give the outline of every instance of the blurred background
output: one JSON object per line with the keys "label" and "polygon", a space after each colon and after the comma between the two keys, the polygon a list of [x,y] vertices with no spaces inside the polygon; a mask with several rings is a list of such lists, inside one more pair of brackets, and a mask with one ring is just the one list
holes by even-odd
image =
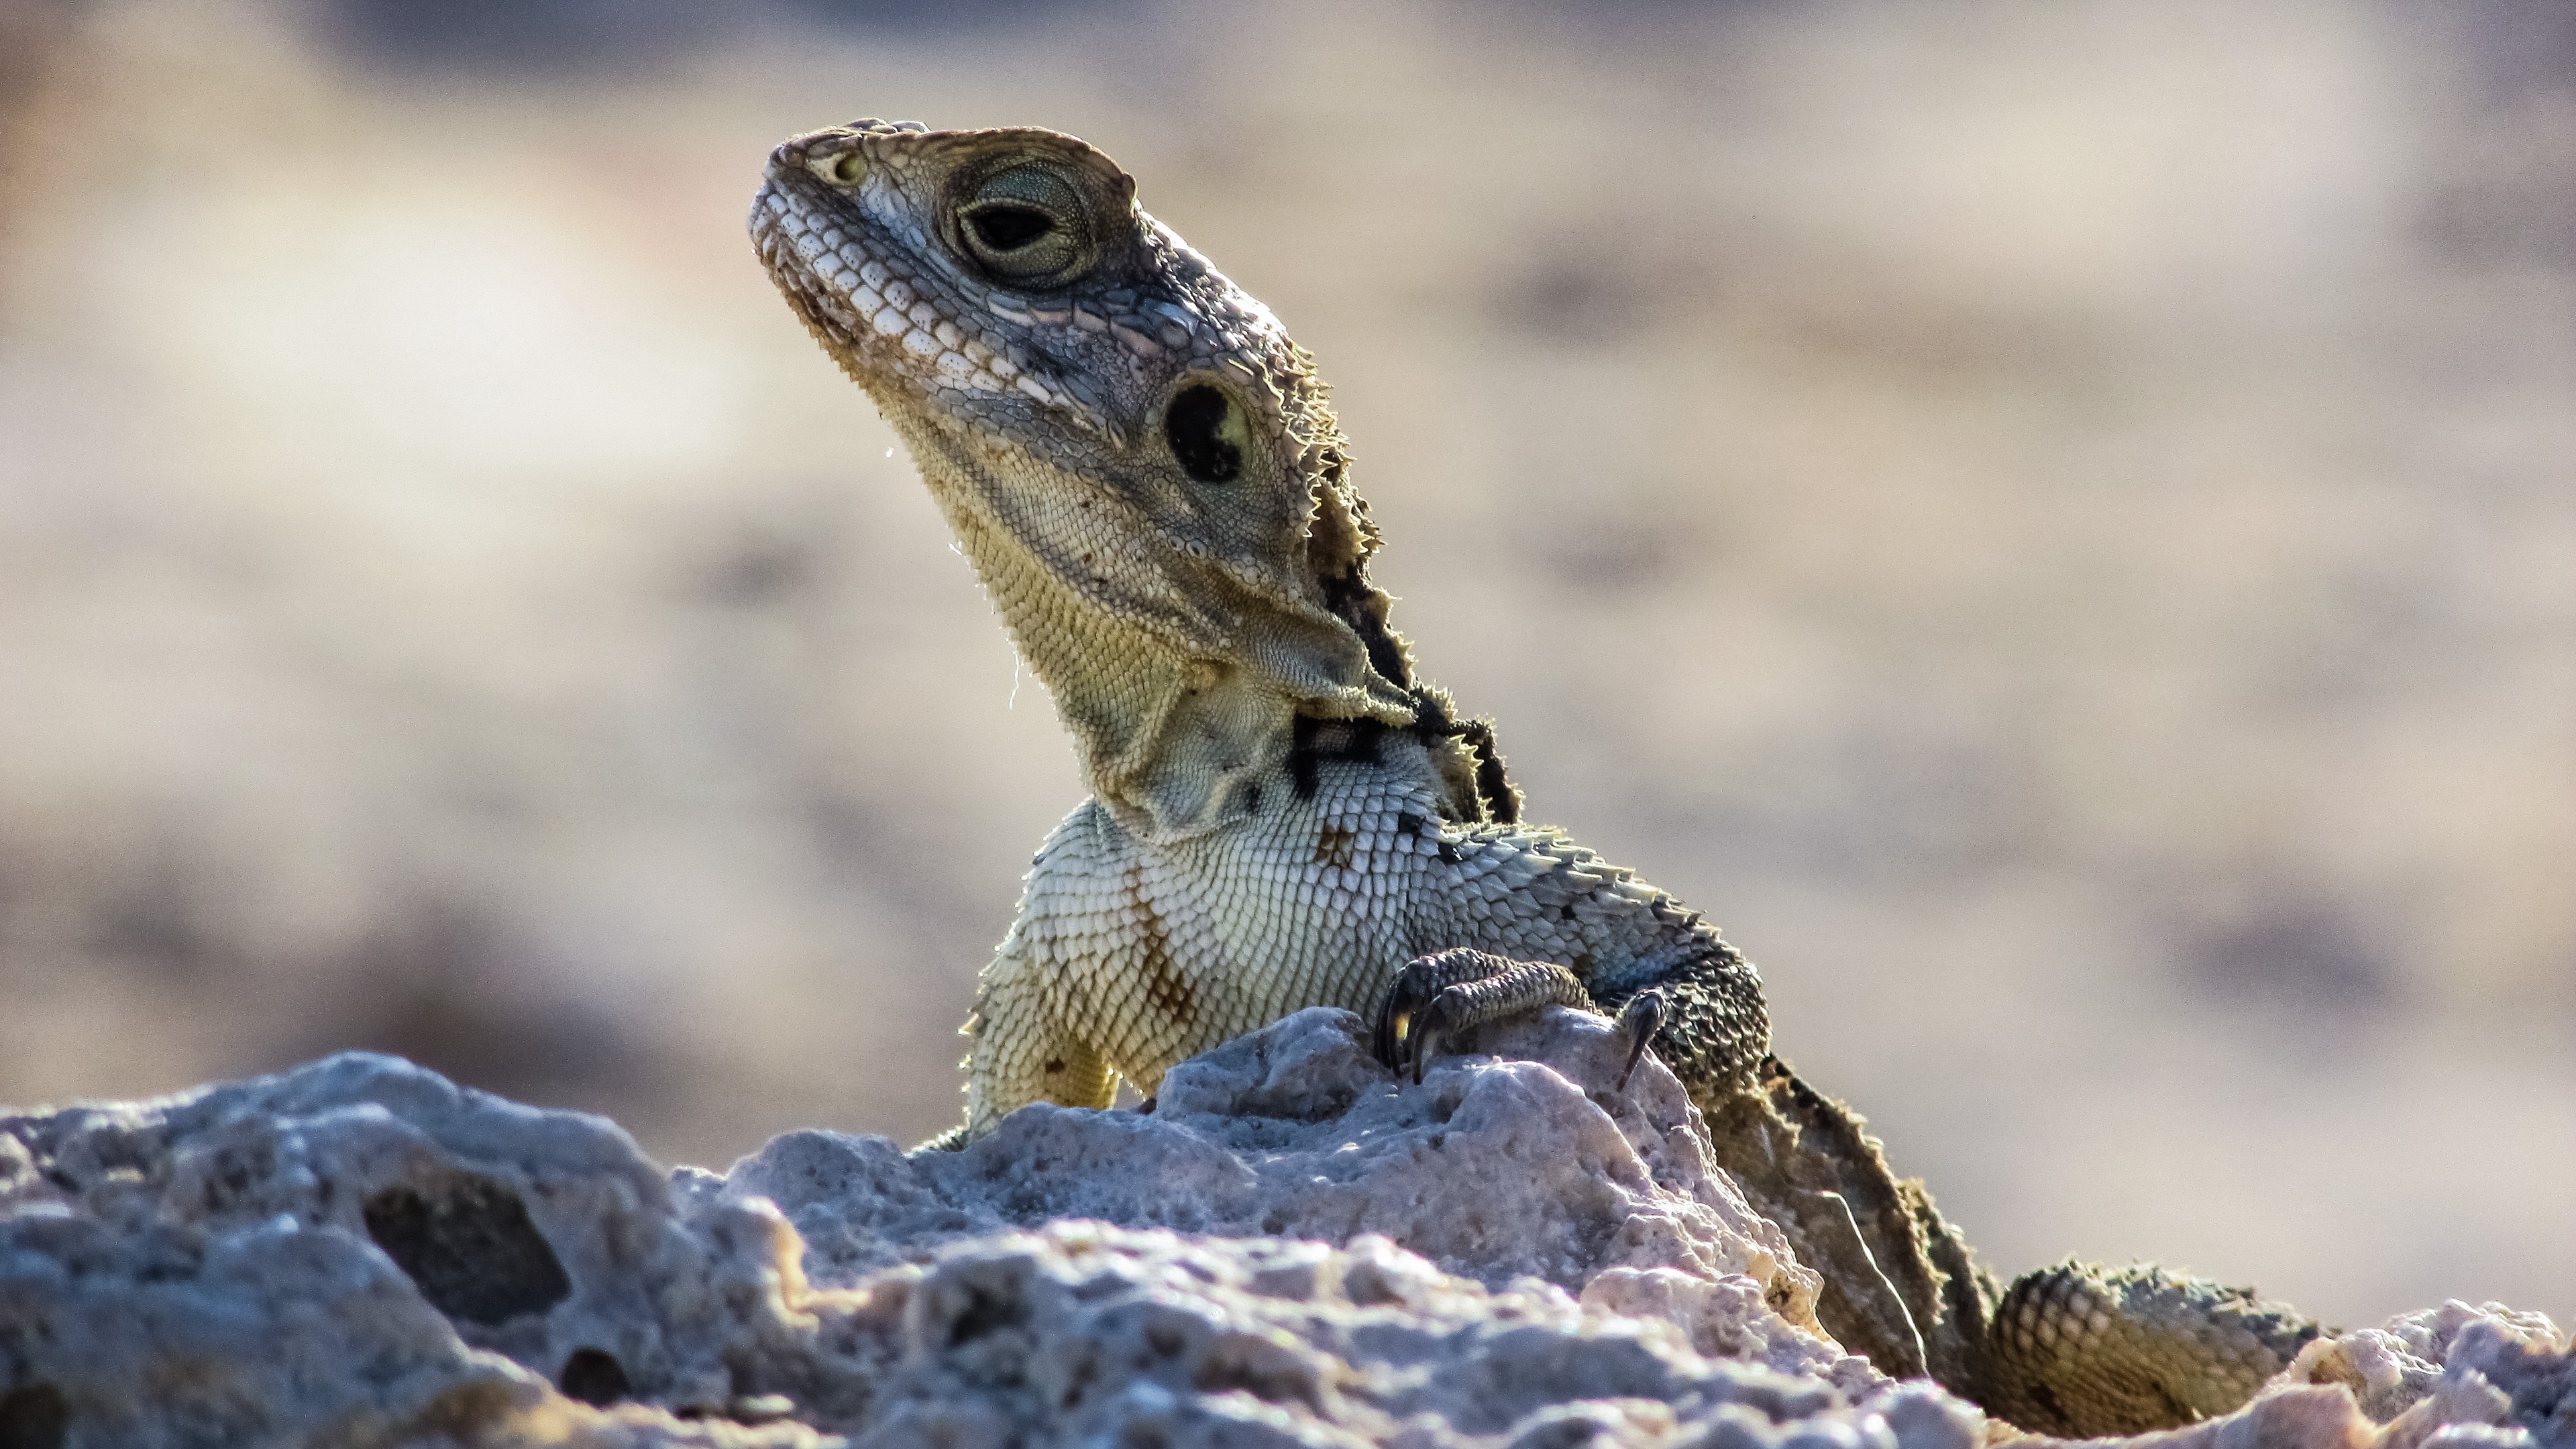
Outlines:
{"label": "blurred background", "polygon": [[1139,176],[1143,201],[1278,312],[1332,378],[1387,545],[1378,569],[1430,674],[1494,715],[1533,812],[1713,914],[1765,969],[1784,1055],[1860,1107],[1996,1266],[2157,1256],[2355,1323],[2461,1295],[2576,1317],[2576,10],[2545,0],[1464,5],[610,0],[0,0],[0,1102],[143,1095],[365,1045],[529,1101],[612,1112],[663,1160],[721,1164],[800,1124],[919,1138],[959,1113],[956,1028],[1036,842],[1083,794],[1067,748],[888,431],[776,300],[741,232],[765,149],[784,134],[860,115],[1059,127],[1097,142]]}

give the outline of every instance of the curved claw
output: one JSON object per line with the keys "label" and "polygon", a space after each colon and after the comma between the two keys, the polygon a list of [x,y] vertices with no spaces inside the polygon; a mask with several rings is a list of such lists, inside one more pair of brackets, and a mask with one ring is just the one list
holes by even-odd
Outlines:
{"label": "curved claw", "polygon": [[[1383,1066],[1420,1084],[1426,1063],[1445,1039],[1478,1025],[1555,1004],[1598,1010],[1580,979],[1563,964],[1516,962],[1475,948],[1455,948],[1411,961],[1400,972],[1378,1014],[1374,1037],[1375,1054]],[[1640,992],[1621,1021],[1639,1020],[1629,1066],[1662,1019],[1663,997],[1652,990]]]}
{"label": "curved claw", "polygon": [[1441,988],[1423,961],[1415,961],[1400,972],[1378,1014],[1373,1035],[1373,1053],[1380,1064],[1401,1075],[1405,1070],[1415,1020]]}
{"label": "curved claw", "polygon": [[1652,987],[1637,992],[1622,1005],[1615,1022],[1616,1028],[1629,1042],[1625,1061],[1614,1090],[1624,1092],[1632,1074],[1664,1020],[1667,1008],[1663,992]]}
{"label": "curved claw", "polygon": [[1421,1085],[1427,1062],[1436,1055],[1444,1039],[1458,1030],[1463,1010],[1469,1001],[1468,994],[1454,984],[1440,989],[1414,1018],[1405,1045],[1412,1083]]}
{"label": "curved claw", "polygon": [[1386,1068],[1419,1084],[1428,1058],[1435,1054],[1442,1039],[1460,1029],[1470,1006],[1467,995],[1456,990],[1463,983],[1483,980],[1510,969],[1512,962],[1465,947],[1413,959],[1400,971],[1378,1013],[1373,1036],[1373,1054]]}
{"label": "curved claw", "polygon": [[1406,1042],[1410,1081],[1417,1086],[1422,1084],[1427,1061],[1436,1053],[1443,1033],[1438,1023],[1426,1021],[1418,1026]]}

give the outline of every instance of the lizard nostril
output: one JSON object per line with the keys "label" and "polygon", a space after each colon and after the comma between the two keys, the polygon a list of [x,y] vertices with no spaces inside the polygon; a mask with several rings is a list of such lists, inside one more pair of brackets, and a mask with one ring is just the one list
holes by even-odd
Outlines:
{"label": "lizard nostril", "polygon": [[834,154],[808,158],[805,165],[814,175],[828,183],[843,186],[853,186],[863,179],[866,171],[865,157],[857,149],[848,149]]}

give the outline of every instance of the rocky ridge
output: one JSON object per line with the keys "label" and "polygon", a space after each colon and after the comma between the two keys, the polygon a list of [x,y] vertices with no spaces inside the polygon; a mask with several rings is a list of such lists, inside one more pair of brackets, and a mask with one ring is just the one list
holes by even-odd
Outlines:
{"label": "rocky ridge", "polygon": [[[2010,1432],[1927,1383],[1892,1383],[1820,1334],[1813,1276],[1713,1165],[1680,1085],[1651,1062],[1617,1093],[1618,1050],[1599,1019],[1563,1011],[1495,1030],[1411,1087],[1376,1066],[1350,1013],[1303,1012],[1174,1069],[1150,1114],[1031,1107],[965,1152],[908,1158],[887,1139],[791,1132],[724,1173],[655,1167],[612,1122],[504,1102],[392,1058],[355,1054],[166,1099],[0,1119],[0,1444],[15,1449],[225,1445],[514,1445],[1257,1446],[1723,1449],[1773,1445],[1962,1449]],[[2314,1344],[2245,1411],[2162,1439],[2170,1445],[2576,1445],[2576,1357],[2546,1318],[2455,1304]]]}

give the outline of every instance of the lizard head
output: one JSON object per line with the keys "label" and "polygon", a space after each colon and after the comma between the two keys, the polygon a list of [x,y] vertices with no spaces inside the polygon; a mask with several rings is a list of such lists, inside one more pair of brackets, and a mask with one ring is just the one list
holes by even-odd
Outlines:
{"label": "lizard head", "polygon": [[1039,129],[950,131],[864,120],[798,137],[775,149],[749,219],[753,243],[778,286],[826,351],[868,392],[903,439],[1023,655],[1049,688],[1099,795],[1130,826],[1168,839],[1210,829],[1253,808],[1257,778],[1289,751],[1294,718],[1419,729],[1426,708],[1447,726],[1446,701],[1414,686],[1404,644],[1386,625],[1387,598],[1364,574],[1377,535],[1347,477],[1347,452],[1310,361],[1269,313],[1134,203],[1134,180],[1102,153],[1071,137]]}

